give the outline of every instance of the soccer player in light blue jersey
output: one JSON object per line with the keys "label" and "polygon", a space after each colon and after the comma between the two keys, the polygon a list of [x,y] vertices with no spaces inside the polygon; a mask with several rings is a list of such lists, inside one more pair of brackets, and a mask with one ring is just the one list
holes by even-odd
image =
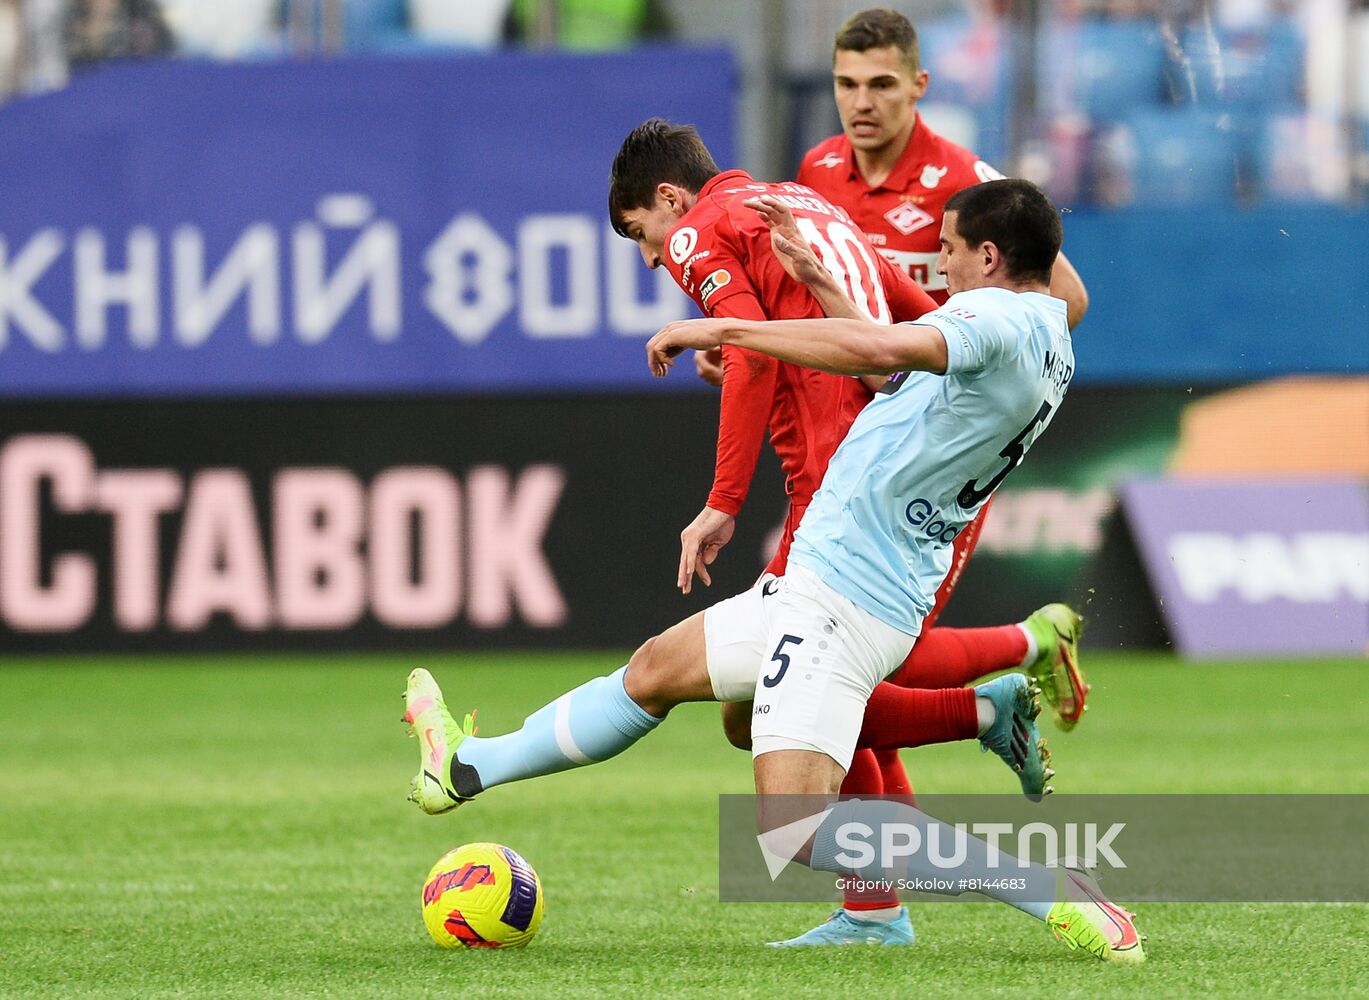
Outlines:
{"label": "soccer player in light blue jersey", "polygon": [[[491,786],[608,759],[649,733],[676,703],[712,699],[722,691],[754,693],[752,745],[763,835],[793,830],[795,815],[776,816],[767,803],[792,803],[795,793],[834,799],[857,742],[865,705],[874,687],[906,658],[949,565],[952,540],[1022,459],[1059,408],[1075,368],[1064,303],[1048,295],[1051,266],[1063,240],[1058,212],[1042,192],[1025,180],[998,180],[959,191],[946,205],[938,267],[952,293],[945,305],[914,323],[888,327],[852,318],[762,322],[725,319],[672,322],[647,344],[652,372],[665,376],[680,351],[732,344],[839,375],[891,375],[878,397],[861,412],[835,454],[797,534],[786,575],[770,592],[756,587],[672,627],[639,648],[626,667],[562,696],[528,718],[518,732],[482,739],[450,716],[432,676],[420,668],[410,675],[405,718],[421,738],[421,768],[409,795],[425,812],[446,812]],[[969,837],[968,853],[947,884],[971,885],[1046,922],[1058,939],[1108,961],[1139,962],[1144,951],[1130,914],[1107,900],[1088,879],[1029,864],[1022,885],[999,888],[1002,860],[985,842]],[[812,813],[802,842],[782,852],[817,869],[852,874],[838,841],[848,823],[927,823],[928,817],[900,803],[849,801]],[[849,316],[833,267],[818,265],[810,248],[785,237],[783,224],[775,226],[774,247],[793,274],[812,287],[830,316]],[[996,723],[1009,741],[1035,740],[1034,704],[998,701]],[[902,859],[898,878],[946,877],[924,854]]]}

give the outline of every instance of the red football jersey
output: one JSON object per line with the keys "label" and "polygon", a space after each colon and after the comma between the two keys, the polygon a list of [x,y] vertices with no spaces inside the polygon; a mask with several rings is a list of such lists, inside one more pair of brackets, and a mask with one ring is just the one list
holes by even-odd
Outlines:
{"label": "red football jersey", "polygon": [[958,190],[1004,176],[973,153],[933,132],[918,116],[907,146],[886,181],[872,188],[858,171],[850,141],[843,132],[811,148],[802,161],[797,179],[836,204],[843,206],[877,249],[921,285],[941,305],[948,297],[945,278],[935,272],[945,202]]}
{"label": "red football jersey", "polygon": [[[790,208],[806,238],[858,306],[874,322],[914,319],[935,306],[919,288],[877,253],[844,212],[798,183],[763,184],[738,169],[718,174],[703,187],[694,206],[667,235],[665,258],[670,274],[706,315],[759,320],[821,318],[825,313],[805,286],[788,276],[772,248],[765,220],[741,202],[764,193],[781,198]],[[793,504],[806,504],[819,485],[833,452],[871,395],[858,379],[833,375],[779,361],[743,348],[724,348],[724,374],[715,478],[707,505],[735,516],[744,502],[767,428],[787,478],[787,488]]]}

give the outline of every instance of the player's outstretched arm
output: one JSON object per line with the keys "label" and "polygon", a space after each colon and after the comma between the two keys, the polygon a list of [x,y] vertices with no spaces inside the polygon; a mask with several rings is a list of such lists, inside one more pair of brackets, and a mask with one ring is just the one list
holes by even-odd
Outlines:
{"label": "player's outstretched arm", "polygon": [[890,327],[854,319],[786,320],[765,322],[726,319],[680,320],[663,327],[647,344],[649,369],[658,377],[666,375],[680,352],[688,348],[707,350],[720,345],[736,345],[798,365],[844,375],[920,370],[944,374],[948,361],[947,345],[941,332],[935,327],[905,324]]}

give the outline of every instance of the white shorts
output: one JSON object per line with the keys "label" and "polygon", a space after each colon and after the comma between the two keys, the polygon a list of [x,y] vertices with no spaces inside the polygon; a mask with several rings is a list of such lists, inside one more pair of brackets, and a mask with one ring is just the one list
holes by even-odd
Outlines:
{"label": "white shorts", "polygon": [[754,588],[705,610],[704,622],[708,668],[715,697],[720,701],[754,700],[752,723],[753,756],[788,748],[823,752],[848,769],[863,720],[865,706],[875,686],[903,663],[916,638],[889,626],[827,587],[811,572],[792,564],[783,578],[765,577]]}

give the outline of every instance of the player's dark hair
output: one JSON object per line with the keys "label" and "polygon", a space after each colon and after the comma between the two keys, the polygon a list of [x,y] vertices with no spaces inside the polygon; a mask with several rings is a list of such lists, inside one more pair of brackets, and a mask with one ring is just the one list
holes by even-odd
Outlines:
{"label": "player's dark hair", "polygon": [[875,8],[861,11],[851,16],[841,25],[836,34],[833,53],[834,62],[838,51],[864,52],[874,48],[894,47],[902,52],[905,60],[914,74],[920,70],[920,55],[917,31],[907,17],[895,10],[884,8]]}
{"label": "player's dark hair", "polygon": [[628,211],[651,206],[654,202],[656,186],[671,182],[695,194],[720,171],[694,125],[672,123],[660,118],[651,118],[634,128],[624,141],[614,159],[611,170],[608,203],[610,223],[620,236],[628,236],[621,217]]}
{"label": "player's dark hair", "polygon": [[1010,278],[1049,283],[1052,268],[1063,242],[1063,228],[1059,212],[1042,190],[1032,183],[1021,179],[1009,178],[991,181],[960,190],[945,203],[944,212],[957,212],[955,232],[973,248],[987,242],[995,243],[1002,255]]}

